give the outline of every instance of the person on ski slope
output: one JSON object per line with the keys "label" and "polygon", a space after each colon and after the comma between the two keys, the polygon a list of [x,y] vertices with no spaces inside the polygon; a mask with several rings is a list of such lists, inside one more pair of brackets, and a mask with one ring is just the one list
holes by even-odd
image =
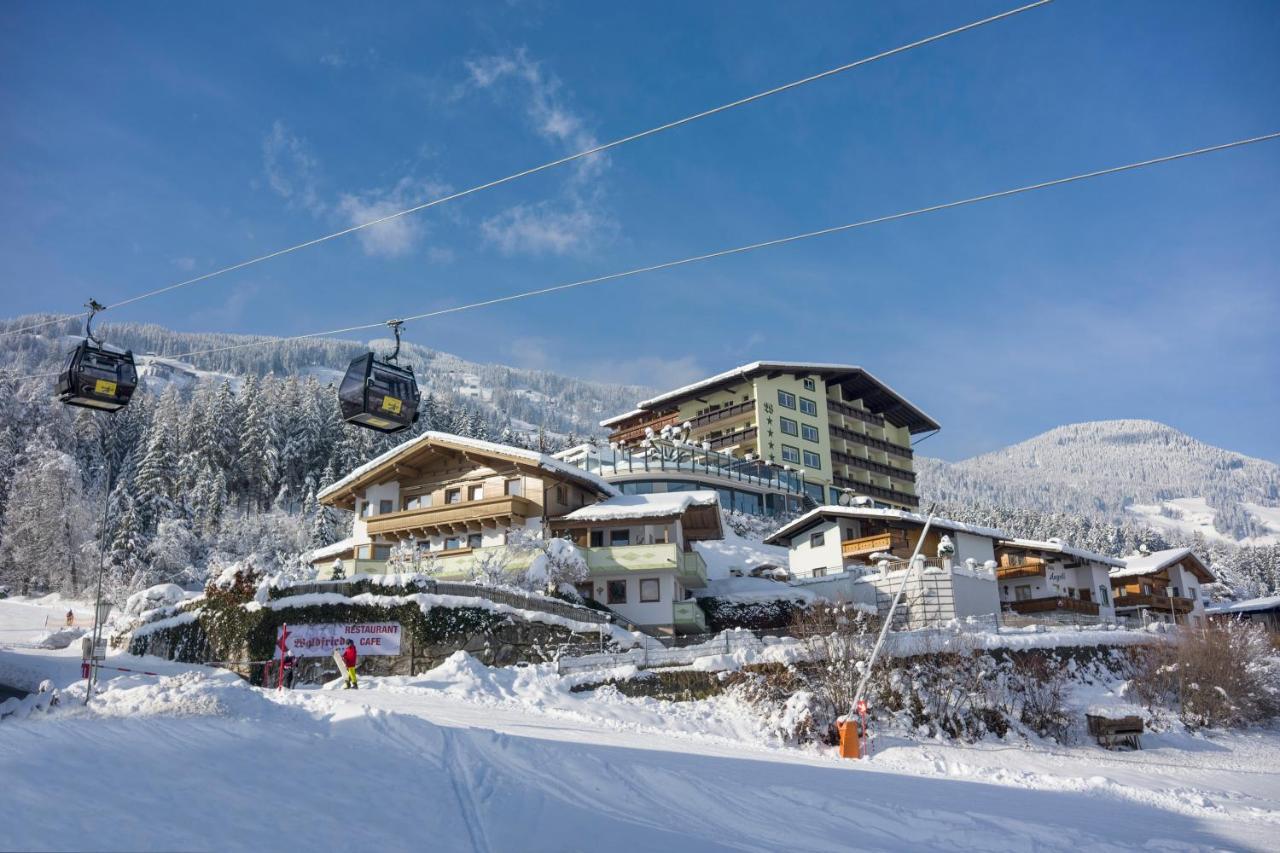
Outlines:
{"label": "person on ski slope", "polygon": [[348,639],[346,647],[342,653],[342,658],[346,668],[347,683],[344,685],[344,689],[358,689],[356,670],[357,660],[357,652],[354,644],[352,640]]}

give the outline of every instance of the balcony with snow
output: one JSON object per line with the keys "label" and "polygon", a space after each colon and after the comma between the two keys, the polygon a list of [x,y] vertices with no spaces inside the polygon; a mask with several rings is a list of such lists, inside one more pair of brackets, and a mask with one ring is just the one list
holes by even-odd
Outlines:
{"label": "balcony with snow", "polygon": [[1110,590],[1109,571],[1123,566],[1123,561],[1093,552],[1073,547],[1059,539],[1039,540],[1013,538],[1000,541],[997,547],[997,576],[1004,613],[1034,618],[1041,621],[1100,622],[1116,622],[1116,613]]}

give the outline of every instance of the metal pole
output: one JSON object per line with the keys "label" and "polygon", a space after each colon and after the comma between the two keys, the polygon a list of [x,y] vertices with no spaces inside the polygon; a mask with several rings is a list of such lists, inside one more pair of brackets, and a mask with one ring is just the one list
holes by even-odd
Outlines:
{"label": "metal pole", "polygon": [[88,704],[97,680],[98,668],[95,664],[98,645],[102,627],[100,623],[102,596],[102,581],[105,567],[106,529],[109,512],[112,470],[111,457],[104,451],[106,474],[104,485],[103,511],[99,535],[99,564],[96,582],[94,623],[90,653],[90,668],[84,705]]}
{"label": "metal pole", "polygon": [[863,698],[872,673],[875,662],[884,644],[893,621],[893,617],[908,581],[914,571],[933,519],[935,505],[930,507],[930,511],[906,570],[895,594],[866,668],[857,688],[850,713],[855,714],[859,703]]}

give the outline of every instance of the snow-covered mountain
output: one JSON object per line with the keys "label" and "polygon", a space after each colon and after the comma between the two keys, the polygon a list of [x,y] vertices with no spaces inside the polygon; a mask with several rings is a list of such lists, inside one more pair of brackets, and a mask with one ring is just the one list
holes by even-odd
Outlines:
{"label": "snow-covered mountain", "polygon": [[1280,541],[1280,465],[1208,445],[1164,424],[1146,420],[1113,420],[1066,425],[1004,449],[955,463],[923,457],[917,458],[921,495],[952,505],[978,505],[1077,514],[1096,519],[1141,522],[1175,535],[1268,544]]}

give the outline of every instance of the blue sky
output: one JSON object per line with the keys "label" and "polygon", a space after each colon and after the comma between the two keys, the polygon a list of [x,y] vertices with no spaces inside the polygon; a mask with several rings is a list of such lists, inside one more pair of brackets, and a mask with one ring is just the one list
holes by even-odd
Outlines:
{"label": "blue sky", "polygon": [[[988,0],[944,3],[472,4],[225,4],[4,4],[0,20],[0,280],[6,315],[77,308],[89,294],[108,303],[561,155],[1012,7]],[[556,296],[416,323],[406,337],[468,358],[542,368],[598,379],[668,386],[757,358],[852,362],[872,369],[945,426],[921,451],[953,459],[996,448],[1066,422],[1121,417],[1154,418],[1227,448],[1280,460],[1280,141]],[[176,328],[290,335],[430,310],[1280,129],[1280,9],[1273,3],[1059,1],[1039,10],[541,175],[121,310],[111,319],[155,322]]]}

